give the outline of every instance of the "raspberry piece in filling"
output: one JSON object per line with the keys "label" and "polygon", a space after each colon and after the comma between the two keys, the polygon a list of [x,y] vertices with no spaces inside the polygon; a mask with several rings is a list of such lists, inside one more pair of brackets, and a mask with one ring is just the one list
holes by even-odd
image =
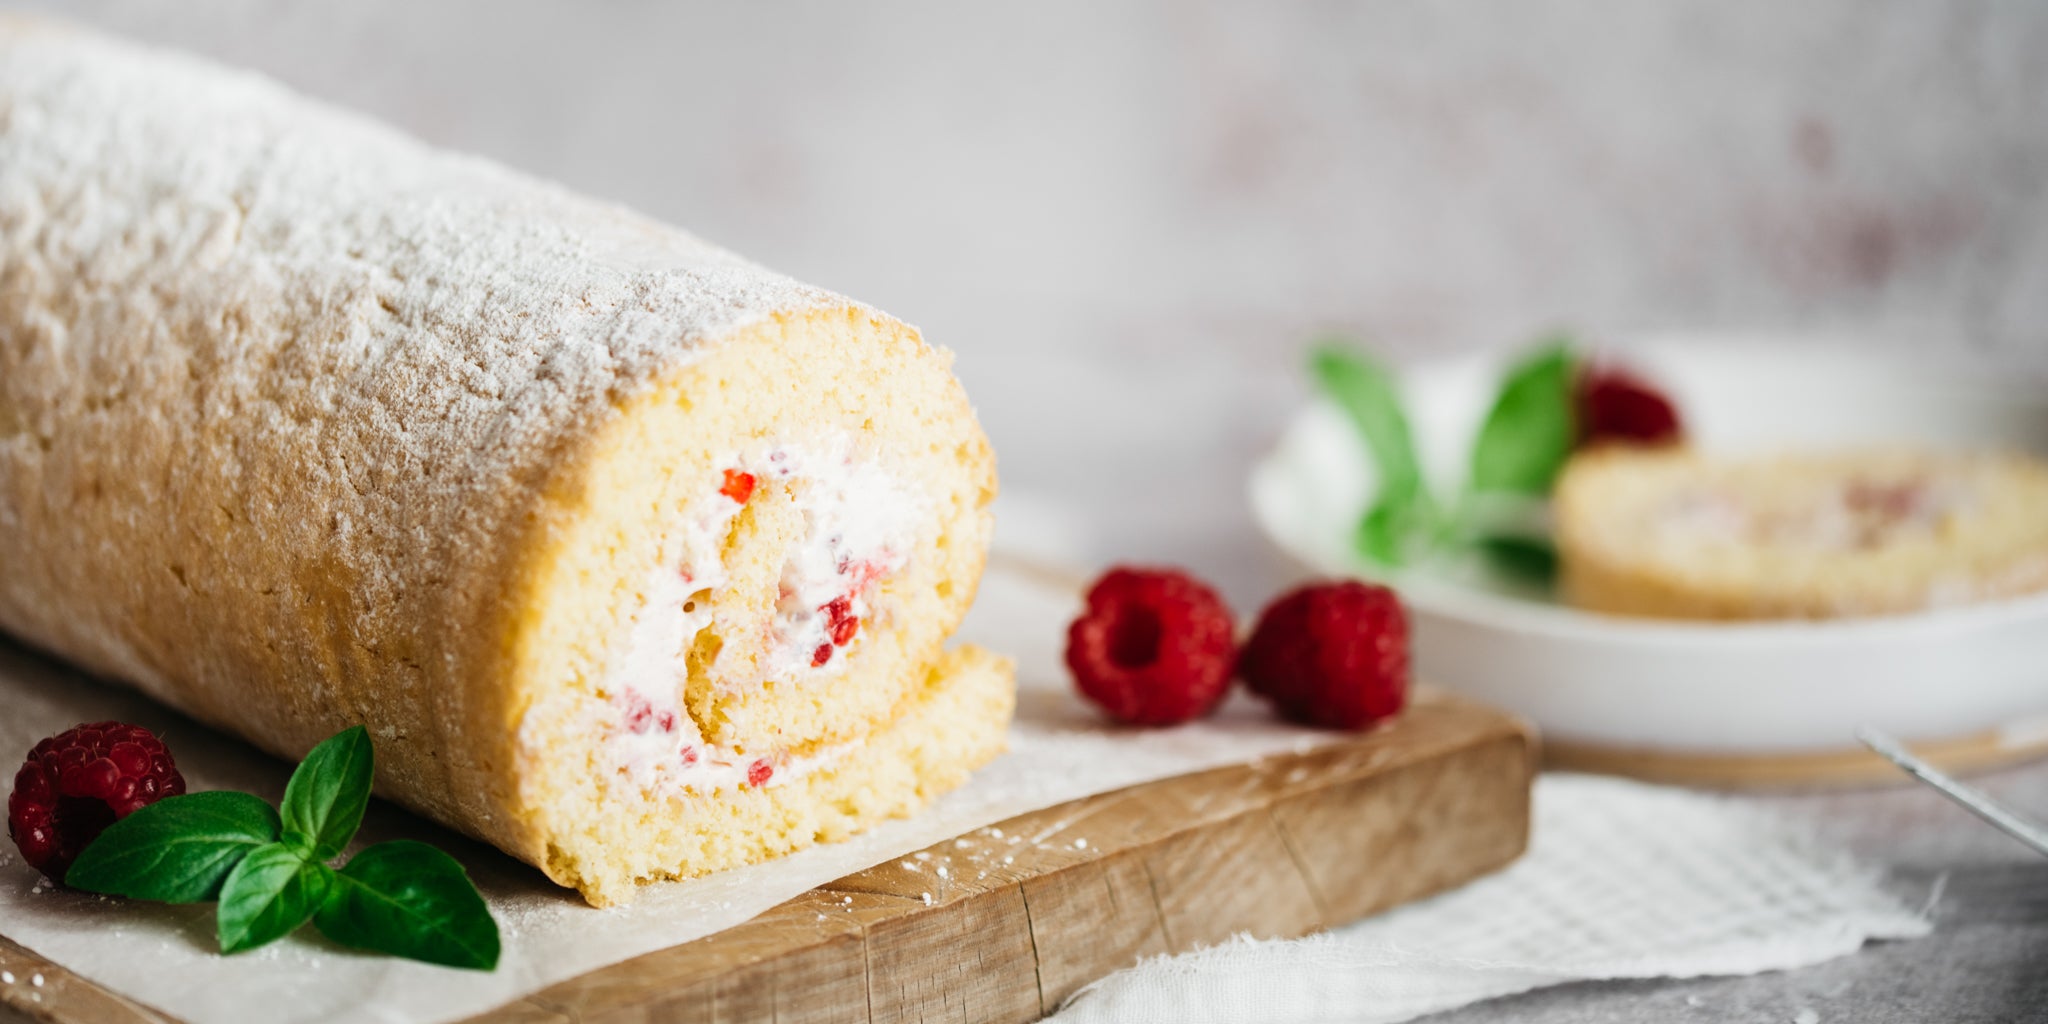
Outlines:
{"label": "raspberry piece in filling", "polygon": [[745,504],[749,501],[757,483],[753,474],[728,468],[724,473],[720,494],[739,504]]}
{"label": "raspberry piece in filling", "polygon": [[832,644],[826,643],[818,646],[813,653],[811,663],[813,667],[821,667],[830,661],[835,649]]}
{"label": "raspberry piece in filling", "polygon": [[850,596],[841,596],[831,602],[822,610],[829,620],[829,633],[832,643],[836,646],[844,646],[854,638],[859,626],[859,619],[852,614]]}
{"label": "raspberry piece in filling", "polygon": [[773,767],[767,759],[763,758],[754,761],[749,767],[747,773],[747,783],[751,786],[759,787],[769,781],[773,774]]}

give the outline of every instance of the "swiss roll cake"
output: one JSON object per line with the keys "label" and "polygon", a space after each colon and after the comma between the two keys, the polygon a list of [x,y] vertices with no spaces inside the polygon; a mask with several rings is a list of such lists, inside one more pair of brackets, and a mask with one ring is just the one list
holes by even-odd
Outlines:
{"label": "swiss roll cake", "polygon": [[1008,662],[946,641],[972,601],[990,536],[994,456],[944,352],[878,310],[784,277],[678,230],[306,100],[263,78],[57,26],[0,18],[0,630],[289,758],[359,722],[376,740],[379,792],[532,863],[598,905],[629,898],[636,883],[754,862],[909,812],[999,752],[1014,699]]}
{"label": "swiss roll cake", "polygon": [[1817,619],[1898,613],[2000,599],[2048,589],[2048,466],[2028,454],[1942,452],[1886,448],[1721,459],[1676,449],[1605,447],[1575,456],[1556,486],[1554,507],[1564,597],[1576,605],[1608,613],[1682,619]]}

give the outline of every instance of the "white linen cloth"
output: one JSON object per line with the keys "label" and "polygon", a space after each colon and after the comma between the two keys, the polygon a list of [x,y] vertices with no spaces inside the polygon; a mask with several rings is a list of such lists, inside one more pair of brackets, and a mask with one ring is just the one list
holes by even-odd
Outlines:
{"label": "white linen cloth", "polygon": [[1931,924],[1880,886],[1873,872],[1814,848],[1797,829],[1731,799],[1592,776],[1545,775],[1538,782],[1531,849],[1509,869],[1449,893],[1322,935],[1291,941],[1239,941],[1175,957],[1159,957],[1077,992],[1053,1019],[1058,1024],[1223,1022],[1384,1024],[1543,986],[1583,980],[1746,974],[1808,965],[1852,952],[1868,940],[1924,936]]}

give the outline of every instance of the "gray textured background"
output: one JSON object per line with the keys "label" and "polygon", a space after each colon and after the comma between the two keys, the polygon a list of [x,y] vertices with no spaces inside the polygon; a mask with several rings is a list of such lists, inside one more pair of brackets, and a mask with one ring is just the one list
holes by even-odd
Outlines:
{"label": "gray textured background", "polygon": [[[1001,455],[1006,488],[1054,497],[1109,556],[1191,562],[1249,605],[1274,571],[1242,508],[1243,472],[1303,395],[1298,353],[1318,331],[1351,331],[1400,356],[1516,343],[1555,325],[1613,342],[1664,329],[1803,328],[1991,357],[2034,375],[2048,371],[2048,4],[1968,2],[1334,4],[1330,3],[688,4],[342,2],[300,5],[186,0],[178,3],[28,4],[265,70],[306,91],[678,223],[781,269],[881,305],[951,348]],[[1925,792],[1782,799],[1864,856],[1893,866],[1902,891],[1923,895],[1946,874],[1937,935],[1802,971],[1749,979],[1568,987],[1461,1011],[1455,1021],[1789,1020],[1809,1008],[1824,1021],[2048,1020],[2048,867]],[[1989,780],[2018,804],[2048,812],[2048,772],[2037,767]]]}

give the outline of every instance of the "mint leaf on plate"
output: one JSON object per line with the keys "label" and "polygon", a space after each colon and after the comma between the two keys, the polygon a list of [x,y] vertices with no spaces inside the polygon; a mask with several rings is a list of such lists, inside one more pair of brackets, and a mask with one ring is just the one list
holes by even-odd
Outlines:
{"label": "mint leaf on plate", "polygon": [[87,891],[172,903],[185,903],[215,899],[231,871],[252,851],[279,838],[279,816],[266,802],[250,794],[228,791],[209,791],[169,797],[144,807],[108,826],[83,852],[67,872],[65,883]]}
{"label": "mint leaf on plate", "polygon": [[358,853],[336,874],[333,885],[315,917],[316,928],[338,943],[448,966],[486,970],[494,969],[500,954],[500,937],[495,921],[461,865],[442,850],[418,841],[400,840],[376,844]]}
{"label": "mint leaf on plate", "polygon": [[1358,524],[1355,544],[1363,556],[1388,567],[1405,564],[1417,539],[1430,531],[1435,511],[1425,487],[1407,419],[1391,373],[1364,354],[1331,342],[1320,347],[1311,356],[1311,371],[1324,392],[1346,413],[1363,439],[1377,471],[1378,493]]}
{"label": "mint leaf on plate", "polygon": [[334,873],[322,863],[310,861],[292,845],[280,841],[252,850],[227,878],[221,890],[216,917],[218,938],[222,952],[230,954],[264,945],[291,933],[311,918],[328,891]]}
{"label": "mint leaf on plate", "polygon": [[358,725],[335,735],[316,746],[299,765],[288,782],[281,807],[284,838],[314,861],[325,861],[338,855],[359,828],[369,801],[373,774],[373,748],[365,727]]}
{"label": "mint leaf on plate", "polygon": [[1541,350],[1511,369],[1483,424],[1473,450],[1469,488],[1476,492],[1500,491],[1545,496],[1571,454],[1575,438],[1574,388],[1578,364],[1565,339],[1554,339]]}

